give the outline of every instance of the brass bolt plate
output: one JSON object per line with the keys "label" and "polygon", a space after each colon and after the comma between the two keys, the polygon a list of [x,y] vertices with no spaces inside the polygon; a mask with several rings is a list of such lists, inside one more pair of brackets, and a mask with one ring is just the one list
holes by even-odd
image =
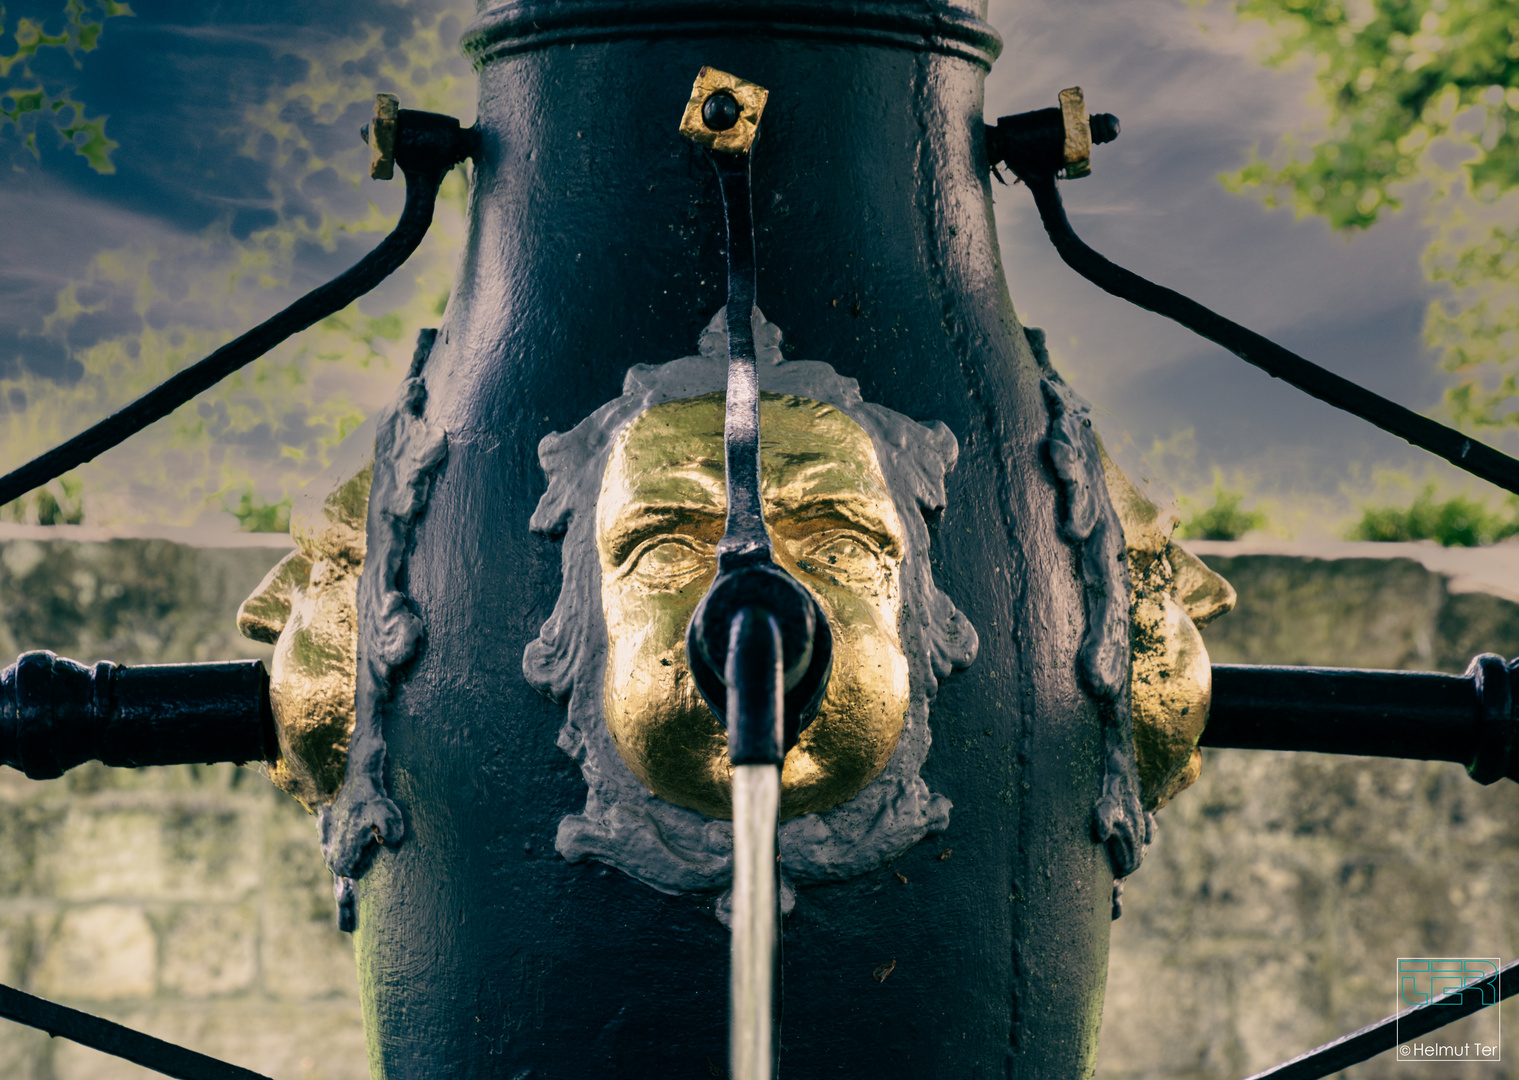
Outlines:
{"label": "brass bolt plate", "polygon": [[371,150],[370,177],[377,179],[391,180],[394,174],[394,157],[399,101],[396,95],[380,92],[376,97],[373,116],[369,129],[369,143]]}
{"label": "brass bolt plate", "polygon": [[[694,83],[691,97],[681,120],[680,131],[683,136],[707,148],[730,154],[741,154],[749,152],[756,136],[759,122],[768,97],[768,90],[754,83],[710,67],[702,67]],[[703,107],[710,96],[719,90],[726,90],[735,98],[741,110],[735,126],[723,131],[712,131],[703,120]]]}
{"label": "brass bolt plate", "polygon": [[1092,141],[1090,124],[1081,87],[1073,87],[1060,92],[1059,97],[1065,133],[1064,150],[1065,178],[1072,179],[1089,175]]}

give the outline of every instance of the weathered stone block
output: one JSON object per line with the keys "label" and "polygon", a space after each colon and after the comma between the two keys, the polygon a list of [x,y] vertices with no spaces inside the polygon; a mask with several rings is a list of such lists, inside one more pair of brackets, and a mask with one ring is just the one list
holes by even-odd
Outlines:
{"label": "weathered stone block", "polygon": [[263,806],[247,806],[218,799],[170,799],[145,797],[140,799],[105,798],[80,800],[71,805],[47,848],[37,853],[33,877],[57,898],[78,901],[112,898],[140,898],[225,902],[240,899],[258,886],[261,872],[256,860],[245,856],[261,847]]}
{"label": "weathered stone block", "polygon": [[1473,654],[1490,650],[1509,657],[1519,655],[1519,586],[1511,580],[1512,544],[1499,549],[1446,549],[1420,544],[1324,544],[1302,548],[1286,545],[1197,542],[1188,544],[1211,567],[1235,584],[1240,599],[1234,611],[1206,627],[1204,637],[1214,663],[1261,663],[1461,671]]}
{"label": "weathered stone block", "polygon": [[257,657],[269,662],[273,649],[241,639],[229,615],[287,549],[281,546],[215,547],[193,546],[162,539],[117,538],[98,543],[64,539],[71,531],[59,529],[60,539],[41,541],[42,530],[10,528],[30,535],[0,542],[0,655],[11,656],[24,649],[46,648],[85,662],[107,658],[124,664]]}
{"label": "weathered stone block", "polygon": [[[0,913],[0,981],[10,985],[16,985],[23,981],[29,964],[33,939],[31,920],[22,913]],[[6,1075],[0,1070],[0,1076]]]}
{"label": "weathered stone block", "polygon": [[332,879],[323,862],[315,838],[314,819],[292,800],[282,798],[270,813],[265,861],[268,871],[261,903],[263,985],[266,992],[280,999],[295,1001],[329,997],[356,1000],[358,992],[352,938],[337,929],[332,894]]}
{"label": "weathered stone block", "polygon": [[33,992],[48,998],[100,1001],[151,997],[157,992],[157,941],[143,908],[134,905],[101,904],[67,910],[59,917],[39,916],[34,923],[37,940],[38,959],[29,981]]}
{"label": "weathered stone block", "polygon": [[52,1074],[50,1059],[54,1042],[44,1032],[5,1021],[0,1028],[0,1075],[10,1080],[73,1080]]}
{"label": "weathered stone block", "polygon": [[[27,800],[28,795],[36,799],[35,786],[32,791],[17,792],[11,799],[0,793],[0,898],[28,895],[48,895],[53,891],[47,872],[39,863],[39,852],[56,851],[66,814],[64,808]],[[15,775],[7,768],[4,773]]]}
{"label": "weathered stone block", "polygon": [[246,903],[238,906],[181,905],[154,919],[161,939],[161,980],[165,991],[187,997],[214,997],[252,989],[258,977],[258,917],[256,904]]}
{"label": "weathered stone block", "polygon": [[1098,1074],[1110,1080],[1159,1075],[1175,1080],[1230,1075],[1231,1050],[1234,1001],[1220,975],[1225,966],[1191,957],[1181,958],[1171,949],[1147,944],[1133,948],[1124,964],[1110,968],[1105,1009],[1109,1017],[1123,1016],[1123,1023],[1107,1026],[1099,1045]]}
{"label": "weathered stone block", "polygon": [[157,808],[107,805],[96,807],[77,806],[67,811],[53,841],[37,856],[36,875],[52,895],[63,900],[85,901],[112,898],[158,898],[163,895],[166,875],[158,836],[163,822]]}
{"label": "weathered stone block", "polygon": [[[362,1029],[349,1002],[287,1005],[234,997],[219,1004],[154,1005],[140,1008],[100,1010],[121,1023],[280,1080],[368,1080],[369,1070]],[[49,1080],[148,1080],[152,1075],[135,1066],[59,1039],[53,1050]]]}

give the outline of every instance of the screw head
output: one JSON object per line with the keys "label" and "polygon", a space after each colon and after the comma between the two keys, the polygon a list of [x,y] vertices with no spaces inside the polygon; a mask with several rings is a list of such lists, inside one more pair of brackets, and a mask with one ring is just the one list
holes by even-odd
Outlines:
{"label": "screw head", "polygon": [[708,129],[717,132],[729,130],[737,124],[741,112],[741,108],[735,97],[727,90],[718,90],[711,94],[702,106],[702,121]]}

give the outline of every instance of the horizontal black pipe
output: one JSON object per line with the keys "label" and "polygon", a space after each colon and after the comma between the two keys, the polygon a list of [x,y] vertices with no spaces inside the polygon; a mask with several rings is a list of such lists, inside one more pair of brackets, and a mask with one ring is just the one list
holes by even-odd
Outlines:
{"label": "horizontal black pipe", "polygon": [[1514,684],[1519,668],[1491,653],[1475,658],[1465,674],[1276,666],[1213,665],[1212,705],[1200,745],[1223,748],[1287,750],[1458,762],[1485,784],[1506,776],[1516,780]]}
{"label": "horizontal black pipe", "polygon": [[97,760],[114,767],[275,760],[278,750],[269,696],[269,679],[261,660],[193,664],[121,666],[105,661],[88,667],[46,651],[24,653],[15,664],[0,673],[0,761],[34,779],[51,779],[86,761]]}
{"label": "horizontal black pipe", "polygon": [[395,154],[406,180],[406,200],[398,223],[376,248],[343,274],[301,297],[282,311],[167,380],[116,413],[0,478],[0,506],[5,504],[108,451],[294,335],[342,309],[380,284],[416,250],[431,224],[437,194],[444,175],[453,165],[474,153],[476,135],[473,129],[461,129],[456,119],[435,114],[401,110],[399,118]]}
{"label": "horizontal black pipe", "polygon": [[8,986],[0,985],[0,1016],[45,1031],[52,1037],[63,1037],[80,1044],[130,1061],[178,1080],[269,1080],[263,1075],[137,1031],[112,1021],[34,996]]}

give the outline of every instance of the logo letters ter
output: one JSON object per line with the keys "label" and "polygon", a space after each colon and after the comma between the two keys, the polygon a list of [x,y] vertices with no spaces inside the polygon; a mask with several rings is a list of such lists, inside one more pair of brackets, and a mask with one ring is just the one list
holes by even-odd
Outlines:
{"label": "logo letters ter", "polygon": [[1490,1005],[1498,1000],[1497,965],[1490,960],[1470,959],[1401,959],[1399,963],[1400,996],[1403,1002],[1414,1006],[1434,1001],[1443,1004]]}

